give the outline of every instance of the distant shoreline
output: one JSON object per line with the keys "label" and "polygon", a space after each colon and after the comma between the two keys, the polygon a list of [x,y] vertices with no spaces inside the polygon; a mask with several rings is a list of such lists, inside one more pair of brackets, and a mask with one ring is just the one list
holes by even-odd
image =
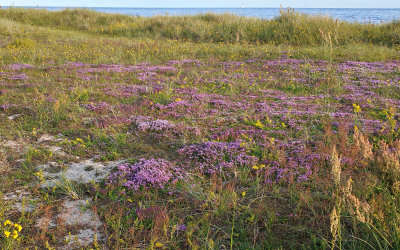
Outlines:
{"label": "distant shoreline", "polygon": [[[96,8],[119,9],[244,9],[240,7],[118,7],[96,6],[81,6],[83,7],[75,6],[2,6],[2,8],[7,8],[11,7],[20,8],[72,8],[84,9],[87,8],[91,9]],[[292,8],[296,10],[301,9],[311,9],[332,10],[336,10],[334,9],[343,10],[400,10],[400,7],[394,8],[321,8],[315,7],[317,8],[305,7],[302,7],[298,8]],[[246,7],[245,9],[281,9],[283,8],[275,7]],[[282,9],[286,9],[286,6],[285,8]]]}

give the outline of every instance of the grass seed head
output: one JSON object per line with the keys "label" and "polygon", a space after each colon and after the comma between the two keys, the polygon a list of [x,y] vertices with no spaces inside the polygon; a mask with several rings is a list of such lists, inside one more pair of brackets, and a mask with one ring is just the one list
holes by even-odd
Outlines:
{"label": "grass seed head", "polygon": [[332,174],[335,185],[338,186],[340,185],[341,175],[341,163],[340,165],[341,158],[340,158],[336,149],[336,147],[334,147],[331,156]]}

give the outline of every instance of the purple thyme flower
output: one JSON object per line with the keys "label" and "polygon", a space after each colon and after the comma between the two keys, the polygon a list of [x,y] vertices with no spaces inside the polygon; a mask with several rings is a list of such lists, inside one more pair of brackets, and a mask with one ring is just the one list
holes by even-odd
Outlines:
{"label": "purple thyme flower", "polygon": [[19,74],[13,75],[8,77],[8,79],[13,80],[24,80],[28,79],[28,76],[26,74],[22,73],[23,74]]}
{"label": "purple thyme flower", "polygon": [[184,162],[195,167],[202,173],[206,173],[210,174],[214,173],[223,172],[234,167],[245,166],[250,166],[255,163],[258,159],[256,157],[247,155],[245,148],[241,147],[239,143],[211,142],[205,142],[207,143],[196,144],[184,147],[177,152],[182,156]]}
{"label": "purple thyme flower", "polygon": [[183,177],[180,170],[170,162],[163,159],[140,159],[137,163],[133,164],[123,164],[118,167],[118,171],[114,173],[109,176],[109,184],[116,183],[120,183],[129,189],[135,190],[139,190],[141,187],[146,188],[150,187],[159,188],[164,188],[164,186],[170,183],[175,183],[179,179]]}

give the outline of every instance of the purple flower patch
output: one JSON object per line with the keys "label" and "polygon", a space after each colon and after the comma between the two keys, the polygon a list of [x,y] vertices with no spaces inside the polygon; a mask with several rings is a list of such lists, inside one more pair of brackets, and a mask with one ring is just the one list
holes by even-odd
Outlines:
{"label": "purple flower patch", "polygon": [[127,188],[133,190],[138,190],[141,188],[164,188],[168,184],[173,184],[177,182],[182,176],[180,169],[175,166],[170,162],[163,159],[140,159],[137,163],[133,164],[126,163],[118,167],[118,171],[110,175],[108,180],[109,184],[118,183]]}
{"label": "purple flower patch", "polygon": [[224,172],[235,167],[246,166],[250,166],[258,161],[257,157],[249,156],[246,152],[245,148],[241,147],[239,143],[211,142],[205,142],[207,143],[196,144],[185,147],[178,151],[182,158],[184,162],[188,164],[188,166],[193,166],[194,168],[202,173],[212,174],[215,173]]}
{"label": "purple flower patch", "polygon": [[110,109],[110,105],[106,102],[100,102],[98,103],[90,103],[86,105],[85,104],[86,109],[99,113],[102,113],[108,111]]}
{"label": "purple flower patch", "polygon": [[9,80],[25,80],[29,78],[26,74],[22,73],[23,74],[19,74],[13,75],[8,77]]}

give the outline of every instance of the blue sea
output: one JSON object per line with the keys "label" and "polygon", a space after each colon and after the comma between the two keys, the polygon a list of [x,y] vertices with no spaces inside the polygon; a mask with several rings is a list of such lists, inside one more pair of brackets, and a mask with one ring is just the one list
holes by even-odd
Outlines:
{"label": "blue sea", "polygon": [[[240,16],[251,17],[255,17],[263,19],[271,19],[279,15],[279,8],[116,8],[94,7],[89,8],[90,9],[101,12],[123,14],[137,16],[146,16],[146,17],[158,15],[169,15],[173,16],[178,15],[194,15],[204,13],[232,13]],[[400,8],[390,9],[344,8],[297,8],[296,11],[313,15],[327,15],[337,19],[353,22],[370,23],[374,23],[389,22],[395,20],[400,20]],[[61,10],[64,8],[56,7],[22,7],[25,8],[44,8],[53,11]]]}

